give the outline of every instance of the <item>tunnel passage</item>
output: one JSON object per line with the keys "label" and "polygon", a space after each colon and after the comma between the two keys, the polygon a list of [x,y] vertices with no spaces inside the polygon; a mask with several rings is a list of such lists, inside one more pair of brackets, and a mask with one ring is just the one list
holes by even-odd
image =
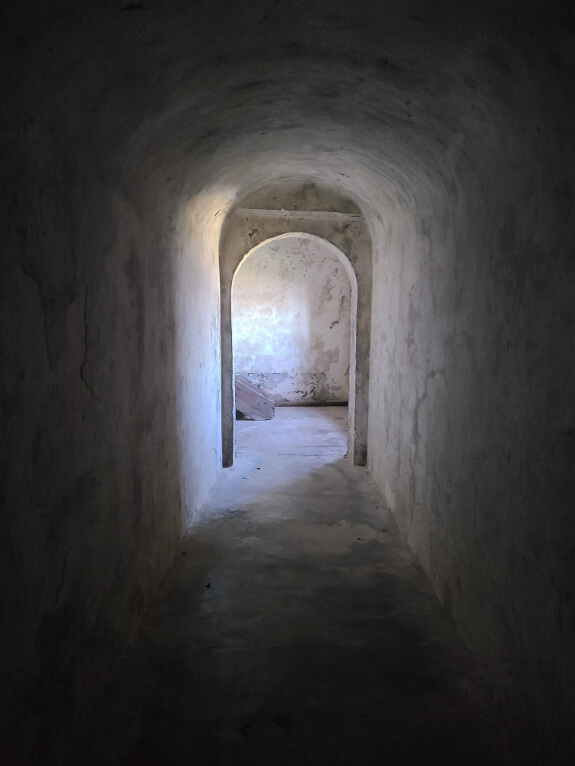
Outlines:
{"label": "tunnel passage", "polygon": [[[575,336],[573,94],[575,79],[575,20],[568,0],[497,3],[343,0],[298,3],[150,1],[131,4],[68,0],[28,3],[5,0],[1,10],[2,125],[1,252],[2,428],[1,642],[2,718],[20,757],[57,742],[127,642],[175,553],[178,541],[222,469],[221,240],[242,206],[292,210],[279,193],[289,186],[328,189],[360,210],[370,242],[370,328],[367,438],[360,451],[411,547],[516,727],[556,758],[574,748],[575,684],[573,620],[573,549]],[[249,196],[274,185],[277,199],[249,203]],[[254,247],[246,228],[238,259]]]}

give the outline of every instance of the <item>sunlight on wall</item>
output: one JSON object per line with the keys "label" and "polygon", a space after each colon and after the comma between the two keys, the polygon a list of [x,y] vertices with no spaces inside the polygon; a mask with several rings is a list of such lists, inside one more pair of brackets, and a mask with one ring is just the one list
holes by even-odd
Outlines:
{"label": "sunlight on wall", "polygon": [[219,396],[221,372],[218,249],[222,222],[233,195],[233,190],[218,187],[198,194],[182,213],[178,230],[178,248],[174,273],[176,357],[177,369],[177,414],[184,524],[189,523],[217,476],[221,459],[221,401]]}

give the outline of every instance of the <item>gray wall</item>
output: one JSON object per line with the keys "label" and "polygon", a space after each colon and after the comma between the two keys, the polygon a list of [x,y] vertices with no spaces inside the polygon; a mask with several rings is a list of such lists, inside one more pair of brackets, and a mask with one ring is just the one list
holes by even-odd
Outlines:
{"label": "gray wall", "polygon": [[[430,579],[532,752],[559,763],[575,744],[574,590],[575,328],[573,94],[575,82],[575,22],[570,2],[441,3],[322,0],[297,12],[265,3],[143,3],[146,7],[52,1],[26,5],[8,0],[2,6],[2,182],[0,186],[2,391],[0,586],[2,614],[1,719],[17,743],[5,762],[23,762],[32,753],[43,764],[61,747],[61,728],[71,723],[128,641],[175,550],[177,541],[221,466],[220,273],[222,228],[232,207],[240,257],[264,235],[233,207],[265,186],[269,208],[281,208],[282,188],[301,186],[301,212],[314,211],[314,184],[355,202],[370,233],[374,301],[360,321],[372,322],[371,377],[355,384],[369,399],[368,457],[371,470]],[[337,225],[338,244],[358,274],[367,265],[360,224],[340,219]],[[302,230],[322,235],[324,224],[311,216]],[[272,234],[294,230],[277,217]],[[358,326],[358,337],[369,338],[368,326]]]}

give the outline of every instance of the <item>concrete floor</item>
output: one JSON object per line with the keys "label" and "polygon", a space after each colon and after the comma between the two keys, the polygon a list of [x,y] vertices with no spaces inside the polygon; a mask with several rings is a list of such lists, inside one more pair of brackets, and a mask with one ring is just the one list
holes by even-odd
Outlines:
{"label": "concrete floor", "polygon": [[238,458],[214,489],[181,549],[133,649],[96,708],[71,763],[135,766],[197,766],[417,765],[436,763],[464,765],[510,763],[504,752],[502,730],[484,699],[480,680],[449,619],[441,611],[427,581],[405,547],[365,468],[351,466],[344,458],[347,408],[278,408],[276,420],[265,422],[238,421]]}

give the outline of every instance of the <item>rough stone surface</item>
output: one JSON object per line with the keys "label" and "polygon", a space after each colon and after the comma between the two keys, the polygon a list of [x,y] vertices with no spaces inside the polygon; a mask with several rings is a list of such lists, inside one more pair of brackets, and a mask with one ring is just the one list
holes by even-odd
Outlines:
{"label": "rough stone surface", "polygon": [[296,238],[279,239],[262,246],[245,259],[236,273],[232,293],[232,322],[235,372],[260,388],[276,402],[295,403],[347,402],[350,352],[350,315],[351,285],[340,260],[317,240]]}
{"label": "rough stone surface", "polygon": [[[176,549],[179,535],[218,475],[232,387],[221,391],[220,337],[226,326],[220,287],[230,275],[218,267],[242,204],[264,189],[261,208],[314,211],[313,189],[326,189],[360,213],[366,235],[341,227],[339,247],[358,274],[358,313],[372,329],[358,325],[357,390],[367,398],[352,430],[359,448],[417,557],[517,726],[542,762],[566,763],[575,746],[574,524],[575,390],[574,148],[575,18],[569,0],[430,3],[418,0],[217,3],[158,0],[126,4],[84,0],[4,1],[0,13],[2,181],[0,185],[2,389],[0,584],[2,627],[1,697],[3,729],[16,743],[5,763],[46,762],[62,735],[128,639]],[[329,239],[328,225],[301,214],[300,230]],[[235,242],[240,259],[262,239],[248,228]],[[294,221],[279,217],[266,237],[294,231]],[[302,190],[304,207],[284,207],[287,188]]]}

